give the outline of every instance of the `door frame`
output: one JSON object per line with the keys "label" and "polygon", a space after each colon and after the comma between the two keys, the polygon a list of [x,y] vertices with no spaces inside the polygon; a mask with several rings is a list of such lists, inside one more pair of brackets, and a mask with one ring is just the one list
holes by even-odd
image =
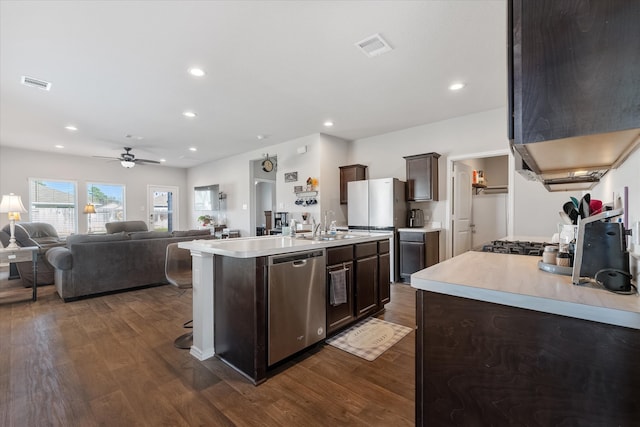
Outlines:
{"label": "door frame", "polygon": [[152,192],[156,191],[165,192],[169,192],[173,193],[173,210],[172,210],[174,230],[180,230],[179,221],[179,206],[180,201],[179,192],[179,187],[175,186],[147,184],[147,211],[145,221],[151,231],[150,216],[153,211],[153,201]]}
{"label": "door frame", "polygon": [[472,159],[501,156],[508,155],[508,183],[507,206],[507,233],[512,236],[514,232],[514,225],[513,221],[514,213],[514,203],[513,186],[515,175],[515,164],[513,156],[508,148],[506,149],[475,153],[465,154],[447,157],[446,182],[447,201],[445,211],[445,224],[442,225],[445,232],[445,259],[452,258],[452,240],[454,237],[451,229],[453,196],[453,190],[451,185],[453,174],[453,163],[457,161],[462,161]]}

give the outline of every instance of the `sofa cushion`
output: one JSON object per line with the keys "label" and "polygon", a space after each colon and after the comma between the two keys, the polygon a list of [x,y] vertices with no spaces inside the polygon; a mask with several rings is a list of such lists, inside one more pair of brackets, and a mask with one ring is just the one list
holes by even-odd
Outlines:
{"label": "sofa cushion", "polygon": [[146,222],[139,220],[129,221],[109,222],[105,224],[107,234],[112,234],[122,232],[131,232],[148,231],[148,228]]}
{"label": "sofa cushion", "polygon": [[195,230],[187,230],[179,231],[177,230],[172,233],[173,237],[186,237],[193,236],[210,235],[211,233],[209,229]]}
{"label": "sofa cushion", "polygon": [[129,240],[128,234],[124,232],[121,232],[113,234],[97,234],[93,235],[89,234],[79,234],[71,235],[67,238],[66,242],[68,246],[79,243],[102,242],[118,241],[123,240]]}
{"label": "sofa cushion", "polygon": [[170,238],[174,236],[168,232],[152,231],[141,231],[137,232],[128,233],[131,240],[136,240],[145,239],[166,238]]}

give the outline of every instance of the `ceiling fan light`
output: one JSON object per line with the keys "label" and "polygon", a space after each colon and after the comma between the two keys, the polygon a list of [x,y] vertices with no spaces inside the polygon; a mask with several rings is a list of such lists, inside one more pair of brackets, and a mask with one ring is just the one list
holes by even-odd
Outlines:
{"label": "ceiling fan light", "polygon": [[122,159],[121,164],[124,168],[132,168],[135,166],[135,162],[127,160],[123,160]]}

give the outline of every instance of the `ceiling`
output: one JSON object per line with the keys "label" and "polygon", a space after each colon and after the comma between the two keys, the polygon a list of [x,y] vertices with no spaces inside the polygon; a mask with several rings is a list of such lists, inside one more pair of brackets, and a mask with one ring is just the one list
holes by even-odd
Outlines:
{"label": "ceiling", "polygon": [[[0,146],[84,156],[119,156],[125,146],[134,147],[133,153],[145,159],[166,159],[166,166],[188,167],[320,132],[353,140],[506,106],[506,0],[387,1],[0,1]],[[369,59],[354,44],[378,32],[394,50]],[[52,82],[50,91],[21,85],[21,75]],[[191,77],[187,69],[196,66],[205,70],[205,77]],[[455,93],[447,87],[457,80],[467,85]],[[198,114],[190,119],[181,115],[187,109]],[[322,125],[328,119],[335,123],[330,129]],[[78,131],[65,130],[66,125],[76,126]]]}

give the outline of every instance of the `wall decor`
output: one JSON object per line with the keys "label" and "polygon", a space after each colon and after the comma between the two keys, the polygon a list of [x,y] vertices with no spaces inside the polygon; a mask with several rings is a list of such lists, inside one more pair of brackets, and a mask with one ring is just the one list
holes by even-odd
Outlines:
{"label": "wall decor", "polygon": [[296,172],[288,172],[290,173],[285,173],[285,182],[296,182],[298,179],[298,173]]}

